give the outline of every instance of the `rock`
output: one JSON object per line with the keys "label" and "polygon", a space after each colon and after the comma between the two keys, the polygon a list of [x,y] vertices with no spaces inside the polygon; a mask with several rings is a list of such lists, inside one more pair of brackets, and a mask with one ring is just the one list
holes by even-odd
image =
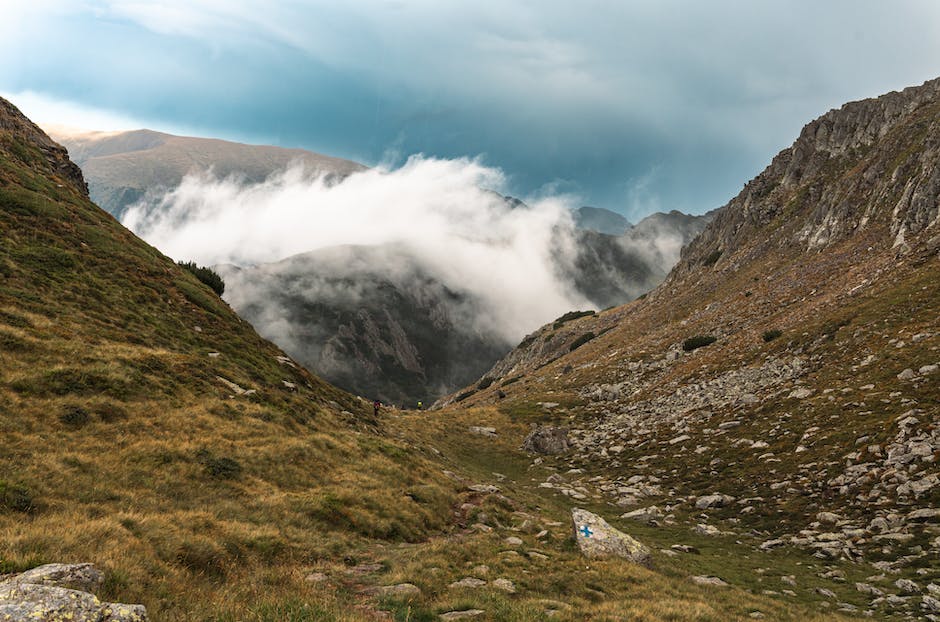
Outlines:
{"label": "rock", "polygon": [[813,390],[803,387],[794,390],[790,393],[788,397],[796,399],[804,399],[809,397],[813,394]]}
{"label": "rock", "polygon": [[912,369],[908,368],[897,375],[898,380],[910,380],[914,379],[916,375]]}
{"label": "rock", "polygon": [[627,559],[633,562],[647,567],[651,567],[651,557],[649,548],[630,536],[619,531],[611,526],[602,518],[588,511],[575,507],[572,511],[572,518],[576,541],[582,553],[586,557],[596,559],[619,557]]}
{"label": "rock", "polygon": [[492,437],[497,437],[496,429],[492,427],[476,426],[470,426],[468,431],[472,434],[483,436]]}
{"label": "rock", "polygon": [[895,586],[903,592],[910,594],[919,593],[921,590],[917,583],[908,579],[902,579],[895,580]]}
{"label": "rock", "polygon": [[470,610],[454,611],[441,614],[438,619],[447,621],[478,617],[485,614],[485,610],[473,609],[468,609]]}
{"label": "rock", "polygon": [[785,540],[781,539],[771,539],[764,542],[760,544],[759,549],[763,551],[767,551],[785,544]]}
{"label": "rock", "polygon": [[717,577],[713,576],[692,576],[691,579],[693,583],[700,586],[721,587],[730,585],[728,583]]}
{"label": "rock", "polygon": [[727,495],[715,493],[716,494],[702,496],[697,498],[694,506],[698,509],[720,508],[734,501],[734,497]]}
{"label": "rock", "polygon": [[477,484],[468,486],[468,489],[474,492],[484,493],[491,494],[497,494],[500,490],[499,488],[493,485]]}
{"label": "rock", "polygon": [[324,573],[320,572],[314,572],[309,574],[305,577],[305,581],[309,583],[320,583],[328,580],[328,576]]}
{"label": "rock", "polygon": [[72,622],[146,622],[148,618],[144,605],[101,602],[97,597],[88,592],[63,586],[67,585],[78,586],[91,590],[100,587],[104,576],[90,564],[48,564],[6,579],[0,583],[0,619],[11,622],[41,620],[68,620]]}
{"label": "rock", "polygon": [[397,584],[373,588],[372,593],[382,597],[387,597],[411,599],[421,596],[421,590],[416,585],[409,583]]}
{"label": "rock", "polygon": [[930,365],[926,365],[919,368],[918,373],[919,375],[924,376],[932,374],[937,372],[940,367],[936,364],[932,364]]}
{"label": "rock", "polygon": [[503,578],[498,578],[491,583],[492,587],[505,591],[512,594],[517,592],[515,586],[511,580]]}
{"label": "rock", "polygon": [[674,544],[669,548],[672,550],[679,551],[685,553],[695,554],[699,554],[699,550],[695,547],[690,545],[678,544]]}
{"label": "rock", "polygon": [[839,515],[832,512],[827,512],[823,511],[816,514],[816,520],[822,523],[830,524],[834,524],[838,523],[842,519]]}
{"label": "rock", "polygon": [[535,426],[524,440],[522,449],[530,453],[545,454],[562,454],[567,452],[570,447],[568,440],[568,429],[564,428],[549,426]]}
{"label": "rock", "polygon": [[927,610],[931,611],[935,613],[940,613],[940,600],[931,596],[926,595],[922,597],[922,607]]}
{"label": "rock", "polygon": [[910,522],[940,523],[940,509],[936,508],[922,508],[914,511],[907,515],[907,520]]}
{"label": "rock", "polygon": [[77,591],[94,592],[100,588],[104,580],[103,574],[90,563],[82,563],[80,564],[48,564],[36,567],[7,580],[10,582],[52,586],[72,589]]}
{"label": "rock", "polygon": [[514,536],[508,536],[504,541],[507,545],[512,546],[520,546],[523,544],[523,540],[521,538]]}
{"label": "rock", "polygon": [[674,445],[690,440],[691,436],[684,434],[671,439],[668,442],[669,445]]}
{"label": "rock", "polygon": [[460,588],[479,588],[484,586],[488,583],[484,580],[483,580],[472,577],[466,577],[458,581],[452,583],[448,586],[453,589]]}
{"label": "rock", "polygon": [[635,510],[622,514],[620,518],[626,518],[646,523],[650,523],[661,520],[664,515],[662,511],[656,505]]}

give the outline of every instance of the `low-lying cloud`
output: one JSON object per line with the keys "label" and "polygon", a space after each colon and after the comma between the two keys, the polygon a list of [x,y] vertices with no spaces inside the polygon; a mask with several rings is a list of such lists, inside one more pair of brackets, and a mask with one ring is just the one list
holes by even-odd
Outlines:
{"label": "low-lying cloud", "polygon": [[235,178],[220,179],[209,172],[187,176],[178,188],[129,208],[122,223],[171,257],[211,265],[230,263],[243,266],[272,262],[300,253],[343,245],[404,245],[423,263],[426,270],[450,289],[467,293],[481,301],[476,327],[494,331],[510,343],[569,309],[589,307],[590,303],[557,273],[558,255],[574,254],[573,226],[570,214],[571,198],[561,196],[538,199],[515,207],[498,194],[506,182],[502,172],[469,158],[447,160],[414,156],[398,169],[374,168],[338,180],[312,175],[297,165],[258,184],[246,184]]}

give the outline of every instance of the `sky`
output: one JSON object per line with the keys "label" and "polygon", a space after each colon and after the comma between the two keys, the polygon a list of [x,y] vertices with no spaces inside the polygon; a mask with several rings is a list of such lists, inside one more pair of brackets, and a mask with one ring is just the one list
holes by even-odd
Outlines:
{"label": "sky", "polygon": [[524,197],[571,195],[580,203],[616,210],[634,222],[654,211],[701,213],[723,205],[813,118],[848,101],[874,96],[940,76],[940,2],[925,0],[676,1],[438,0],[159,0],[0,0],[0,92],[36,121],[105,130],[144,127],[177,133],[304,148],[373,165],[401,166],[415,153],[438,159],[471,158],[501,172],[506,191]]}

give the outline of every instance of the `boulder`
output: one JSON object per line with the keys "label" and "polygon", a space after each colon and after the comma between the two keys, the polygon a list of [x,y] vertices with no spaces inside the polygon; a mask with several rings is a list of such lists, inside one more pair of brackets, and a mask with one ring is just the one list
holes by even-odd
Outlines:
{"label": "boulder", "polygon": [[90,564],[48,564],[8,578],[0,583],[0,620],[7,622],[31,622],[37,620],[68,620],[72,622],[146,622],[148,618],[145,606],[139,605],[101,602],[97,597],[85,590],[99,589],[103,581],[103,575]]}
{"label": "boulder", "polygon": [[588,558],[599,559],[619,557],[650,568],[652,564],[649,548],[630,536],[612,527],[600,516],[579,508],[573,508],[572,513],[572,518],[576,541],[583,555]]}
{"label": "boulder", "polygon": [[705,495],[697,498],[694,506],[698,509],[718,508],[723,507],[735,500],[734,497],[727,495],[715,493],[717,494]]}
{"label": "boulder", "polygon": [[568,429],[564,428],[549,426],[535,426],[524,440],[522,448],[529,453],[546,454],[562,454],[567,452],[570,447],[568,440]]}

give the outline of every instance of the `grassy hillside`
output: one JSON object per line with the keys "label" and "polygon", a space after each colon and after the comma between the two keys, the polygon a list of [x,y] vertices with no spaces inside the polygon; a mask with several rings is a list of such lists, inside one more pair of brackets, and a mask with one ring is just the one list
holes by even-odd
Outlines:
{"label": "grassy hillside", "polygon": [[[62,151],[8,104],[0,117],[0,540],[0,573],[18,571],[46,562],[92,561],[106,571],[105,599],[146,604],[153,620],[435,620],[442,612],[480,608],[489,620],[713,620],[750,619],[756,612],[773,619],[817,619],[801,602],[778,601],[761,594],[759,582],[717,589],[692,584],[687,561],[655,552],[655,571],[616,561],[585,562],[574,546],[567,515],[574,504],[587,505],[626,527],[600,499],[574,501],[537,485],[547,472],[517,449],[526,426],[491,409],[439,413],[384,411],[375,419],[369,405],[312,377],[259,337],[204,284],[128,232],[88,200],[83,182]],[[716,548],[703,543],[694,573],[711,573],[733,564],[741,548],[731,540]],[[638,535],[654,547],[667,548],[680,534],[644,529]],[[499,425],[497,439],[468,432],[470,425]],[[483,588],[450,586],[470,575],[489,581]],[[405,581],[415,588],[385,589]]]}

